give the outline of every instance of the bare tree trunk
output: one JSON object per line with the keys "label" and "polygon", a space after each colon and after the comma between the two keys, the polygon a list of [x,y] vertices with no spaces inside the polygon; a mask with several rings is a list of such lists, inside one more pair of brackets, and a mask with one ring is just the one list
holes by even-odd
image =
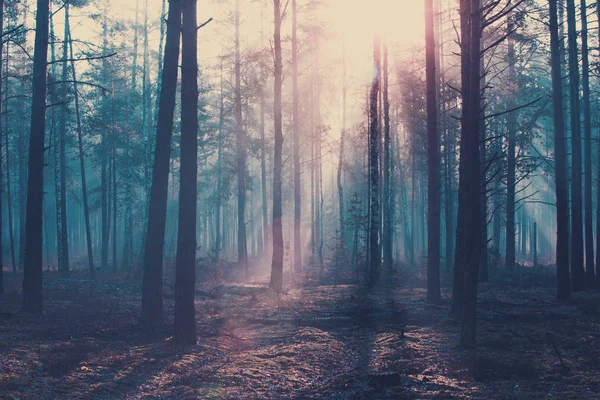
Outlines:
{"label": "bare tree trunk", "polygon": [[585,259],[586,281],[587,287],[593,289],[595,285],[594,256],[593,217],[592,192],[592,140],[590,92],[590,81],[588,39],[587,7],[586,0],[581,0],[581,24],[582,28],[581,32],[582,48],[582,75],[583,97],[583,120],[584,130],[583,134],[584,144],[584,194],[585,224],[584,228],[585,234]]}
{"label": "bare tree trunk", "polygon": [[386,41],[384,43],[383,56],[384,60],[383,65],[383,123],[384,129],[383,180],[383,228],[382,232],[383,262],[385,273],[390,274],[392,269],[393,258],[392,249],[393,220],[391,188],[391,157],[390,112],[389,89],[388,47]]}
{"label": "bare tree trunk", "polygon": [[343,47],[343,79],[342,86],[343,84],[342,105],[343,109],[342,114],[342,127],[340,141],[339,155],[337,173],[337,183],[339,207],[340,240],[338,252],[345,250],[345,227],[344,229],[345,219],[344,190],[342,179],[343,179],[344,149],[345,143],[344,144],[346,130],[347,108],[347,69],[346,62],[345,41]]}
{"label": "bare tree trunk", "polygon": [[30,135],[27,190],[26,226],[24,253],[25,257],[24,264],[23,295],[22,311],[28,313],[41,313],[43,308],[42,287],[42,272],[43,194],[44,190],[43,179],[45,139],[46,93],[46,77],[49,22],[49,0],[37,0],[36,26],[33,69],[33,84]]}
{"label": "bare tree trunk", "polygon": [[380,266],[381,262],[378,233],[379,229],[379,156],[378,152],[379,146],[379,129],[378,106],[378,98],[380,86],[381,64],[381,45],[379,37],[376,35],[373,42],[374,50],[374,61],[375,75],[372,83],[370,97],[370,123],[369,150],[370,158],[369,163],[370,189],[370,200],[371,204],[370,211],[369,242],[370,264],[369,285],[372,287],[378,283],[380,276]]}
{"label": "bare tree trunk", "polygon": [[[62,97],[64,103],[61,108],[59,135],[59,157],[60,179],[60,212],[60,231],[59,240],[61,244],[63,255],[59,268],[62,276],[69,276],[69,258],[67,208],[66,195],[67,197],[66,186],[66,172],[67,168],[66,157],[66,115],[68,110],[67,99],[67,87],[68,83],[64,83],[62,89]],[[62,81],[67,82],[68,78],[68,66],[67,62],[68,54],[68,33],[69,3],[65,3],[65,20],[64,27],[63,44]]]}
{"label": "bare tree trunk", "polygon": [[[84,213],[88,258],[90,279],[95,279],[95,270],[93,256],[93,250],[91,232],[88,197],[84,154],[83,147],[82,130],[80,113],[78,87],[74,61],[71,62],[72,76],[73,80],[77,130],[79,157],[81,174],[82,192]],[[71,60],[74,60],[73,52],[73,48],[71,35],[67,17],[66,16],[67,26],[66,30],[68,34],[68,39],[70,47],[70,56]],[[108,243],[106,243],[106,248],[108,251]],[[64,12],[69,12],[66,8]]]}
{"label": "bare tree trunk", "polygon": [[[4,275],[3,271],[4,267],[3,259],[2,255],[3,251],[2,245],[3,231],[2,206],[2,186],[0,189],[0,295],[4,294]],[[2,84],[2,67],[3,63],[2,61],[3,53],[1,43],[0,44],[0,116],[2,113],[2,106],[1,95],[3,87]],[[3,33],[4,11],[4,0],[0,0],[0,32]],[[2,168],[2,126],[0,122],[0,186],[1,186]],[[7,158],[8,156],[8,140],[7,143],[6,148]],[[7,181],[10,181],[10,177],[7,173]],[[8,217],[10,220],[11,216],[9,213]]]}
{"label": "bare tree trunk", "polygon": [[572,290],[576,292],[585,289],[585,279],[583,245],[582,180],[581,172],[582,157],[580,119],[579,81],[577,39],[576,13],[574,0],[567,0],[568,43],[569,57],[568,56],[569,69],[570,106],[572,149],[571,204],[571,266]]}
{"label": "bare tree trunk", "polygon": [[427,301],[433,304],[439,304],[441,299],[439,262],[440,258],[440,210],[439,187],[439,145],[437,116],[438,108],[437,102],[436,71],[435,58],[436,54],[434,30],[434,17],[433,0],[425,0],[426,47],[426,70],[427,92],[427,114],[428,148],[428,202],[427,223],[428,245],[427,292]]}
{"label": "bare tree trunk", "polygon": [[292,128],[293,144],[294,166],[294,269],[294,274],[299,275],[302,271],[302,256],[301,252],[302,248],[301,239],[301,191],[300,168],[300,141],[299,120],[298,87],[298,63],[297,59],[298,55],[297,22],[297,7],[296,0],[292,0],[292,88],[293,92],[292,97]]}
{"label": "bare tree trunk", "polygon": [[195,275],[197,191],[198,115],[198,82],[197,41],[196,0],[184,0],[183,10],[182,43],[181,146],[179,207],[177,252],[176,263],[174,338],[178,344],[195,344],[196,338],[194,297],[195,293]]}
{"label": "bare tree trunk", "polygon": [[273,228],[272,241],[273,249],[272,266],[270,284],[270,288],[277,293],[282,292],[283,280],[283,271],[284,247],[282,225],[282,150],[283,144],[282,121],[282,69],[281,30],[282,17],[281,10],[281,0],[273,0],[274,8],[274,49],[275,53],[274,70],[274,164],[273,191]]}
{"label": "bare tree trunk", "polygon": [[562,74],[560,49],[559,28],[557,13],[557,0],[549,0],[550,12],[551,56],[553,100],[554,135],[555,171],[557,215],[557,234],[556,257],[557,267],[557,298],[562,301],[570,296],[569,253],[569,215],[567,170],[565,130],[562,88]]}
{"label": "bare tree trunk", "polygon": [[[507,139],[508,143],[507,170],[506,230],[506,242],[505,265],[507,269],[514,269],[516,261],[516,242],[515,211],[516,175],[516,150],[517,116],[516,111],[508,112],[507,119]],[[509,71],[509,80],[513,86],[517,85],[516,80],[514,38],[508,37],[508,47],[507,60]],[[510,93],[507,108],[513,111],[516,107],[516,93]],[[514,13],[508,17],[507,34],[510,34],[514,29]]]}
{"label": "bare tree trunk", "polygon": [[248,274],[247,244],[245,216],[246,208],[246,153],[245,149],[246,143],[245,131],[243,126],[242,111],[241,86],[241,67],[240,44],[240,19],[239,0],[236,0],[235,19],[235,125],[237,140],[237,155],[238,215],[238,261],[240,266],[244,271],[247,278]]}
{"label": "bare tree trunk", "polygon": [[142,289],[142,319],[151,324],[162,322],[163,309],[162,290],[164,238],[165,234],[170,157],[177,82],[181,20],[181,0],[170,0],[167,27],[166,40],[160,98],[156,139],[148,215],[148,224],[145,243],[144,260],[144,269]]}
{"label": "bare tree trunk", "polygon": [[[486,143],[487,145],[486,130],[486,122],[484,118],[480,118],[480,151],[481,179],[481,197],[480,201],[482,228],[481,227],[482,240],[481,257],[479,273],[479,280],[482,282],[487,282],[489,278],[488,263],[488,210],[487,171],[488,167],[486,157],[487,159]],[[481,88],[481,111],[483,114],[485,107],[486,75],[484,54],[480,58]],[[482,37],[480,46],[483,51],[485,45]]]}
{"label": "bare tree trunk", "polygon": [[[222,179],[223,135],[224,113],[224,104],[223,81],[223,68],[221,63],[220,97],[218,142],[217,159],[217,192],[215,224],[215,262],[218,262],[220,258],[222,244],[221,233],[221,203],[223,194],[222,193]],[[264,130],[263,132],[263,138],[264,136]]]}
{"label": "bare tree trunk", "polygon": [[466,348],[474,347],[476,342],[476,314],[478,270],[482,245],[480,235],[481,224],[480,205],[480,171],[479,148],[480,126],[480,58],[481,12],[479,0],[461,0],[460,5],[461,31],[461,64],[462,124],[459,172],[459,205],[456,241],[455,268],[453,294],[452,314],[462,320],[460,346]]}
{"label": "bare tree trunk", "polygon": [[[5,95],[5,107],[6,107],[4,114],[5,128],[4,128],[6,151],[6,169],[7,183],[6,181],[7,193],[8,220],[9,230],[10,246],[12,266],[13,273],[16,274],[16,262],[14,236],[13,216],[11,184],[10,163],[9,134],[8,114],[6,111],[8,111],[8,81],[4,89]],[[6,46],[6,57],[5,61],[6,69],[6,73],[8,76],[9,54],[9,44],[7,41]],[[1,0],[0,7],[3,7],[3,0]],[[0,61],[0,68],[2,68],[2,64]],[[1,78],[0,80],[0,86],[1,84]]]}

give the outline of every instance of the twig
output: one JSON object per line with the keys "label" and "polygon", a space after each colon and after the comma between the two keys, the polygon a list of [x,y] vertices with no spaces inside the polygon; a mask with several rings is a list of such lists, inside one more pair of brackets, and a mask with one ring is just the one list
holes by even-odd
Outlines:
{"label": "twig", "polygon": [[567,368],[564,362],[556,344],[550,332],[547,332],[547,336],[549,339],[555,351],[556,355],[557,355],[562,366],[565,370]]}

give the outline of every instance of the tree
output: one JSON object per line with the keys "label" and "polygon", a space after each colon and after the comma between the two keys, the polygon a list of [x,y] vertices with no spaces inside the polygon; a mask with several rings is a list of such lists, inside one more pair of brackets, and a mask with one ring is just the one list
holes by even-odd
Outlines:
{"label": "tree", "polygon": [[369,179],[370,207],[369,244],[369,272],[370,270],[369,283],[371,287],[378,283],[380,276],[380,266],[381,262],[379,242],[379,154],[379,131],[378,108],[378,99],[380,86],[381,66],[381,45],[379,37],[375,35],[373,44],[374,64],[374,77],[371,85],[370,100],[370,110],[369,114],[370,118],[369,141]]}
{"label": "tree", "polygon": [[592,138],[590,92],[590,81],[588,39],[587,5],[585,0],[581,0],[581,29],[582,51],[582,70],[583,102],[583,124],[584,154],[584,198],[585,220],[584,229],[585,235],[585,261],[586,283],[588,287],[593,289],[595,285],[594,258],[593,216],[592,193]]}
{"label": "tree", "polygon": [[23,296],[22,311],[28,313],[41,313],[43,308],[42,285],[43,194],[44,190],[43,179],[45,142],[46,88],[46,77],[49,24],[49,0],[37,0],[36,26],[33,68],[33,85],[28,168],[26,222],[25,242],[24,251],[25,256],[24,263]]}
{"label": "tree", "polygon": [[[0,295],[4,294],[4,279],[3,272],[4,266],[1,245],[0,248]],[[0,0],[0,33],[3,33],[4,25],[4,0]],[[3,222],[1,209],[2,205],[2,188],[0,188],[0,245],[2,241]],[[2,125],[0,122],[0,182],[2,175]],[[3,52],[1,42],[0,44],[0,93],[2,93],[2,66]],[[2,113],[2,100],[0,94],[0,116]],[[11,179],[7,172],[7,183]],[[7,155],[8,158],[8,144],[6,147]],[[13,218],[9,213],[8,218]]]}
{"label": "tree", "polygon": [[576,15],[574,0],[566,0],[567,4],[568,39],[568,50],[570,107],[572,167],[571,186],[571,281],[573,291],[582,291],[585,286],[585,278],[583,254],[583,237],[582,186],[582,155],[580,121],[579,78]]}
{"label": "tree", "polygon": [[428,252],[427,287],[427,301],[437,305],[440,301],[440,276],[439,272],[440,250],[440,211],[439,188],[439,151],[437,117],[438,108],[437,99],[435,54],[434,19],[433,0],[426,0],[425,6],[426,38],[426,69],[427,91],[428,171],[428,212],[427,216]]}
{"label": "tree", "polygon": [[[66,35],[65,40],[69,42],[70,46],[70,54],[75,103],[75,109],[77,129],[77,133],[82,189],[82,194],[84,214],[86,238],[90,279],[95,279],[95,272],[92,241],[91,232],[90,215],[85,164],[85,159],[83,147],[83,137],[79,100],[78,88],[76,75],[72,41],[70,35],[70,27],[68,17],[68,7],[64,9],[66,14],[65,21],[66,26],[65,31]],[[105,193],[103,189],[103,202]],[[106,248],[108,249],[108,244]]]}
{"label": "tree", "polygon": [[302,205],[301,200],[300,160],[300,144],[298,90],[298,59],[297,18],[297,4],[296,0],[292,0],[292,88],[293,92],[292,97],[292,129],[293,143],[294,165],[294,274],[300,274],[302,270],[302,256],[301,252],[302,248],[301,237],[301,209]]}
{"label": "tree", "polygon": [[283,143],[282,120],[282,72],[283,66],[282,61],[281,38],[281,26],[285,11],[281,9],[281,0],[273,0],[274,8],[274,164],[273,187],[273,211],[272,242],[273,250],[270,283],[270,288],[277,293],[282,292],[283,282],[283,271],[284,249],[282,222],[282,155]]}
{"label": "tree", "polygon": [[557,216],[556,264],[557,276],[557,296],[558,300],[564,300],[570,296],[569,255],[569,216],[568,203],[567,166],[565,143],[562,85],[562,75],[558,18],[557,9],[558,0],[549,0],[550,11],[551,57],[552,79],[553,115],[554,123],[554,163],[556,194]]}
{"label": "tree", "polygon": [[387,42],[384,42],[383,67],[383,122],[384,130],[383,179],[383,225],[382,236],[383,262],[386,274],[391,271],[393,260],[392,250],[393,244],[393,223],[394,223],[392,203],[391,174],[391,140],[390,111],[389,88],[388,47]]}
{"label": "tree", "polygon": [[241,72],[240,39],[240,21],[239,0],[236,0],[235,19],[235,126],[237,139],[236,143],[237,151],[238,199],[238,261],[240,265],[244,270],[247,278],[248,276],[248,262],[245,215],[246,209],[246,136],[243,124],[242,113]]}
{"label": "tree", "polygon": [[480,0],[461,0],[460,5],[461,35],[461,86],[462,104],[460,148],[458,220],[456,238],[455,269],[453,295],[453,313],[461,319],[462,323],[460,342],[461,347],[472,348],[476,343],[476,314],[478,270],[482,245],[479,232],[482,227],[479,202],[480,192],[480,171],[479,148],[480,124],[480,65],[481,13]]}
{"label": "tree", "polygon": [[181,123],[181,146],[179,208],[177,253],[176,264],[174,337],[177,343],[184,344],[195,344],[196,338],[194,297],[195,299],[196,220],[197,187],[198,119],[198,77],[197,44],[196,0],[185,0],[182,8],[183,14],[182,32]]}
{"label": "tree", "polygon": [[153,324],[161,321],[163,312],[162,289],[163,271],[162,271],[168,187],[173,120],[177,82],[180,35],[181,25],[181,0],[169,0],[169,6],[165,50],[161,80],[161,91],[160,96],[152,178],[144,254],[144,271],[142,287],[142,319],[147,322]]}
{"label": "tree", "polygon": [[68,70],[68,33],[69,3],[65,3],[65,18],[63,39],[62,70],[62,98],[63,104],[60,109],[59,150],[60,187],[59,196],[58,227],[60,231],[59,238],[59,248],[62,248],[62,256],[59,262],[59,269],[64,277],[69,275],[69,250],[67,212],[67,201],[66,185],[67,181],[66,142],[66,129],[66,118],[68,110],[67,92]]}
{"label": "tree", "polygon": [[507,24],[508,46],[507,56],[509,83],[511,90],[507,103],[507,107],[509,111],[507,116],[507,142],[508,144],[507,153],[506,216],[506,241],[505,264],[507,269],[514,269],[516,261],[515,225],[516,171],[516,146],[517,124],[517,115],[516,111],[510,111],[516,109],[516,90],[517,84],[515,64],[516,60],[514,45],[514,40],[510,35],[515,30],[514,21],[514,14],[509,16]]}

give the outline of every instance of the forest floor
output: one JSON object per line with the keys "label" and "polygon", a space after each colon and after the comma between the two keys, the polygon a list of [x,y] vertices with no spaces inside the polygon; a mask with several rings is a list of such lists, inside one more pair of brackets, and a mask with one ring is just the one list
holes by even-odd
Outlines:
{"label": "forest floor", "polygon": [[81,271],[69,279],[60,279],[51,272],[44,275],[45,314],[41,317],[18,315],[20,278],[5,274],[9,288],[0,305],[0,399],[155,399],[168,398],[243,399],[326,398],[341,399],[600,399],[600,293],[577,293],[568,303],[555,303],[551,268],[522,269],[518,276],[480,285],[478,316],[478,349],[466,351],[457,348],[460,327],[448,317],[449,293],[445,289],[443,306],[426,306],[423,280],[404,281],[370,295],[361,285],[314,282],[291,287],[281,298],[266,290],[266,282],[199,284],[196,303],[198,342],[195,346],[176,346],[171,339],[173,301],[171,292],[166,294],[164,327],[152,330],[140,329],[140,284],[107,274],[92,282]]}

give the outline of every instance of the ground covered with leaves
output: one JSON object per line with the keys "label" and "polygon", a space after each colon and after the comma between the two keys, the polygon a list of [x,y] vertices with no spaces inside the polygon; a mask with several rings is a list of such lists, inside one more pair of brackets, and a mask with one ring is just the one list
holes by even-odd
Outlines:
{"label": "ground covered with leaves", "polygon": [[336,284],[320,280],[291,286],[281,297],[267,290],[265,280],[242,283],[219,281],[198,285],[196,304],[198,341],[196,346],[176,346],[171,339],[173,297],[170,285],[165,285],[165,325],[154,329],[141,328],[139,284],[124,277],[103,276],[93,282],[76,272],[71,279],[60,279],[51,272],[44,275],[45,314],[39,317],[16,314],[20,301],[18,292],[20,277],[7,276],[9,288],[1,302],[0,327],[0,398],[15,399],[154,399],[173,398],[238,399],[327,398],[338,399],[600,399],[600,293],[579,293],[566,303],[555,302],[551,268],[526,269],[511,278],[495,279],[496,284],[480,284],[477,350],[464,351],[457,348],[460,327],[448,315],[449,293],[446,288],[442,306],[426,306],[423,280],[401,280],[370,294],[360,283]]}

